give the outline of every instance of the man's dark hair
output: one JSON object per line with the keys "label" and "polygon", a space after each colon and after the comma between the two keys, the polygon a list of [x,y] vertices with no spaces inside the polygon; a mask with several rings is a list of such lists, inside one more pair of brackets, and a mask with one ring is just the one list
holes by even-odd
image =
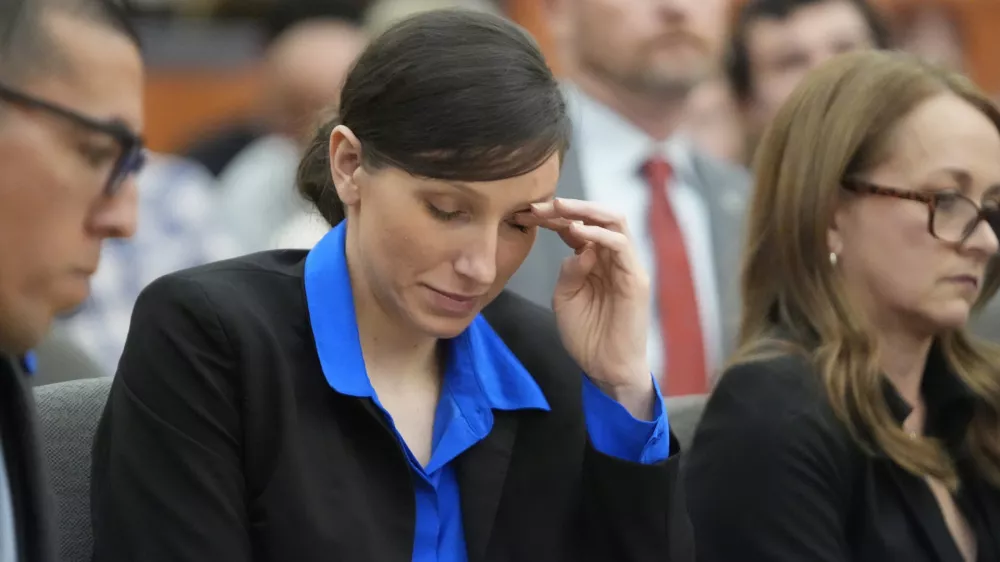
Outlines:
{"label": "man's dark hair", "polygon": [[880,49],[890,48],[891,43],[890,32],[883,18],[867,0],[749,0],[739,10],[731,34],[725,60],[725,72],[736,97],[743,102],[750,100],[753,95],[753,80],[748,51],[748,30],[753,23],[763,19],[784,20],[803,7],[820,3],[835,2],[847,2],[856,7],[863,16],[869,27],[875,46]]}
{"label": "man's dark hair", "polygon": [[62,54],[44,19],[47,13],[62,12],[104,25],[125,36],[138,47],[140,43],[138,35],[129,17],[130,11],[126,0],[0,0],[0,81],[9,82],[29,73],[57,70],[62,60]]}
{"label": "man's dark hair", "polygon": [[514,24],[499,17],[466,10],[439,10],[424,13],[400,22],[375,39],[357,60],[343,87],[338,115],[320,128],[300,164],[297,189],[316,206],[327,221],[335,225],[345,218],[343,207],[336,194],[329,171],[329,138],[337,123],[349,127],[362,143],[362,165],[374,169],[391,166],[419,177],[458,181],[491,181],[519,176],[534,170],[554,154],[564,152],[568,146],[571,128],[561,90],[534,40]]}

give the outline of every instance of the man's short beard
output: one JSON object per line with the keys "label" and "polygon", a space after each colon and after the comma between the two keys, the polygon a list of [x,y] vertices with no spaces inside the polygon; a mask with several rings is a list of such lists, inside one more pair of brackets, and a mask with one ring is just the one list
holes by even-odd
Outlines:
{"label": "man's short beard", "polygon": [[667,99],[676,99],[685,97],[697,86],[712,77],[712,71],[707,68],[700,72],[690,72],[671,75],[661,72],[656,72],[649,69],[610,69],[598,62],[592,60],[583,62],[583,68],[592,73],[631,92],[642,95]]}

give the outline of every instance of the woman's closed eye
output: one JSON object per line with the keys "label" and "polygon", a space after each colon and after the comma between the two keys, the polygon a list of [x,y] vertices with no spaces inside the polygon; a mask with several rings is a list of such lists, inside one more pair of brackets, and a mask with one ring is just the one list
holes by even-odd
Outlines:
{"label": "woman's closed eye", "polygon": [[518,222],[516,218],[512,217],[507,222],[508,225],[514,228],[523,233],[528,233],[533,227],[523,225]]}
{"label": "woman's closed eye", "polygon": [[[440,221],[445,222],[449,222],[458,219],[467,214],[467,212],[462,210],[449,210],[441,208],[434,204],[426,201],[425,205],[431,216]],[[506,225],[522,233],[528,233],[532,227],[520,224],[515,216],[510,217],[504,221]]]}
{"label": "woman's closed eye", "polygon": [[448,210],[442,209],[429,202],[425,202],[425,206],[433,217],[442,221],[450,221],[459,217],[463,212],[459,210]]}

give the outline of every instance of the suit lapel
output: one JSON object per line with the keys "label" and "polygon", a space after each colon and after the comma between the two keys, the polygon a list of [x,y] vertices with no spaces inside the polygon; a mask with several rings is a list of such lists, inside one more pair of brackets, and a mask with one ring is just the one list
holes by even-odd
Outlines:
{"label": "suit lapel", "polygon": [[33,402],[23,374],[14,362],[0,356],[0,394],[3,398],[3,405],[0,409],[2,443],[15,515],[20,555],[19,560],[51,560],[50,528],[48,527],[46,491],[40,448],[34,425],[35,416]]}
{"label": "suit lapel", "polygon": [[717,287],[720,297],[720,317],[723,339],[723,355],[728,356],[733,352],[738,329],[738,319],[740,311],[739,286],[742,246],[746,211],[750,189],[750,179],[744,170],[725,167],[707,160],[692,150],[692,177],[683,178],[701,193],[709,214],[714,254],[713,258],[717,280]]}
{"label": "suit lapel", "polygon": [[[572,250],[555,233],[545,229],[540,229],[531,251],[517,271],[507,284],[507,288],[535,303],[546,308],[550,307],[561,264],[564,259],[572,254]],[[582,183],[582,172],[580,168],[578,152],[571,148],[564,157],[557,187],[557,196],[563,198],[584,199],[584,189]]]}
{"label": "suit lapel", "polygon": [[515,412],[494,411],[494,426],[486,438],[461,455],[457,460],[458,481],[461,491],[461,505],[469,562],[485,562],[486,556],[512,453],[517,429],[517,420]]}
{"label": "suit lapel", "polygon": [[578,150],[571,147],[565,154],[561,167],[560,176],[557,188],[557,192],[560,197],[575,199],[585,199],[585,195],[583,183],[583,174],[580,162]]}

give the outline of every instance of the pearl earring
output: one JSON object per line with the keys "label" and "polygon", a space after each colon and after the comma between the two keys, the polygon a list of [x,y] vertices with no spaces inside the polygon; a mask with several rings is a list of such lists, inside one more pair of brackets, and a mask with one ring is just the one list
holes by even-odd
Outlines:
{"label": "pearl earring", "polygon": [[830,264],[834,267],[836,267],[838,263],[838,255],[834,252],[830,252],[829,256]]}

